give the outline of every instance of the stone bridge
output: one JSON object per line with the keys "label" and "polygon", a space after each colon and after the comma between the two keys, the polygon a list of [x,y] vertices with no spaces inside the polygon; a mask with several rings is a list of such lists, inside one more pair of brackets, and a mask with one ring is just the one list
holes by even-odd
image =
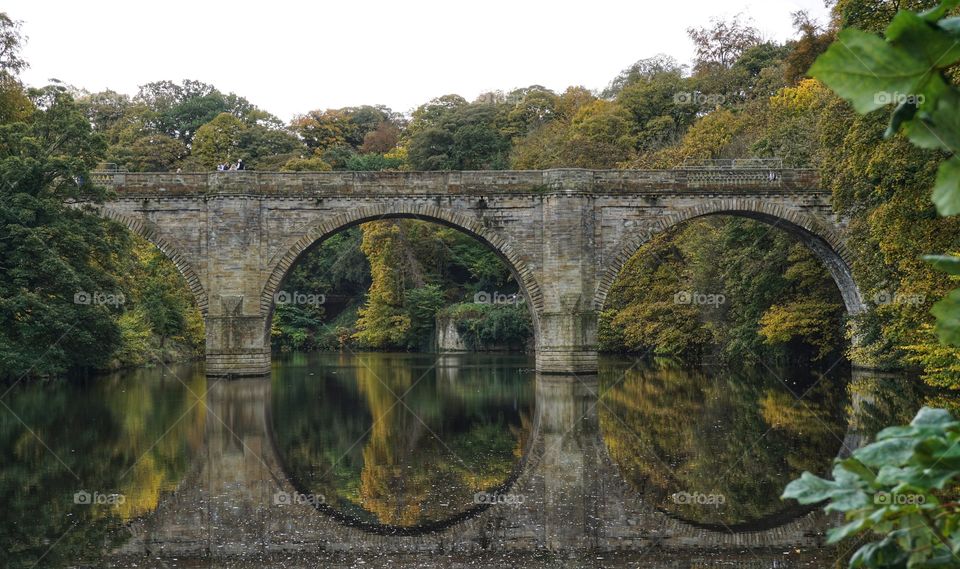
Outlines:
{"label": "stone bridge", "polygon": [[595,373],[597,316],[614,281],[625,262],[649,239],[690,219],[723,213],[755,219],[796,235],[823,262],[835,280],[850,314],[863,310],[863,300],[850,272],[850,253],[844,241],[845,223],[834,216],[829,193],[820,188],[814,170],[729,168],[651,171],[559,169],[540,171],[262,173],[249,171],[208,173],[94,173],[95,181],[116,190],[112,199],[95,207],[104,216],[120,222],[161,249],[176,265],[193,292],[206,322],[207,373],[216,376],[262,375],[270,371],[270,325],[276,295],[283,290],[284,277],[302,254],[339,230],[365,222],[393,218],[410,218],[435,222],[461,230],[488,245],[508,263],[531,308],[534,325],[537,369],[547,373]]}

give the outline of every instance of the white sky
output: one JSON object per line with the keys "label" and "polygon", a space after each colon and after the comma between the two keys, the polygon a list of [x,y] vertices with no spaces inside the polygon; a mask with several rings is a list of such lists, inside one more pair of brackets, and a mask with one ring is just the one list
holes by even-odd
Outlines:
{"label": "white sky", "polygon": [[437,96],[455,92],[472,101],[481,92],[540,84],[560,92],[572,84],[600,90],[621,70],[637,60],[664,52],[687,64],[693,53],[685,29],[708,25],[711,17],[728,18],[742,12],[768,38],[782,40],[792,36],[790,13],[803,8],[824,23],[828,16],[822,0],[686,0],[675,2],[624,0],[549,1],[474,0],[467,2],[341,0],[337,2],[247,1],[91,1],[6,0],[0,9],[22,23],[28,40],[23,53],[31,67],[21,75],[29,85],[44,85],[52,78],[96,92],[107,88],[134,95],[139,85],[152,81],[194,79],[210,83],[225,92],[233,91],[287,122],[296,112],[365,104],[383,104],[404,113]]}

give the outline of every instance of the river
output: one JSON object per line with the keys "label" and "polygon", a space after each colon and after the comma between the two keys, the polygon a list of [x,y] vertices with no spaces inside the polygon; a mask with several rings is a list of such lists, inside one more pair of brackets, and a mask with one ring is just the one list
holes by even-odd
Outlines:
{"label": "river", "polygon": [[841,362],[828,367],[685,367],[666,361],[603,356],[597,376],[538,375],[529,356],[482,354],[315,353],[278,355],[269,379],[208,380],[201,363],[138,369],[80,381],[35,383],[13,387],[2,400],[8,412],[0,414],[1,567],[510,567],[827,567],[847,551],[824,545],[823,533],[836,519],[778,498],[786,484],[805,470],[825,475],[835,457],[847,454],[887,424],[908,422],[927,397],[916,378],[855,370]]}

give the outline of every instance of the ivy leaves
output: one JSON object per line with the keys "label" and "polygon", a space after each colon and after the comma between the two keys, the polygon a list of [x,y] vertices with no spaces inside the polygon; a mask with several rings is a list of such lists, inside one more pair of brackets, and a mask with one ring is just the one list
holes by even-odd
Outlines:
{"label": "ivy leaves", "polygon": [[807,472],[786,487],[783,499],[796,499],[802,504],[814,504],[827,501],[826,510],[844,513],[847,524],[830,530],[827,537],[831,543],[868,531],[883,535],[882,539],[862,546],[851,559],[850,567],[887,568],[898,567],[955,567],[960,549],[960,529],[957,525],[958,504],[941,501],[942,491],[960,476],[960,423],[944,410],[924,407],[909,425],[886,428],[878,434],[877,441],[856,451],[850,457],[836,461],[832,480],[824,479]]}

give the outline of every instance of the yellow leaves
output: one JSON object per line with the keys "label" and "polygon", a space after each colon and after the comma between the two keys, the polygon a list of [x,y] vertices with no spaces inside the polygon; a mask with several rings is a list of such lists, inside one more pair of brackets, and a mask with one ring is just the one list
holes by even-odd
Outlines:
{"label": "yellow leaves", "polygon": [[321,158],[316,156],[304,158],[292,158],[280,167],[281,171],[332,171],[332,166]]}
{"label": "yellow leaves", "polygon": [[802,338],[819,350],[817,357],[823,357],[836,346],[839,339],[833,325],[834,317],[839,307],[835,304],[813,299],[801,298],[801,299],[773,306],[766,310],[760,320],[759,333],[768,344],[785,344],[796,338]]}
{"label": "yellow leaves", "polygon": [[922,379],[928,384],[951,389],[960,389],[960,349],[943,345],[937,341],[931,324],[924,324],[918,332],[918,342],[903,347],[908,352],[907,361],[922,367],[923,371]]}
{"label": "yellow leaves", "polygon": [[400,227],[394,221],[377,221],[362,225],[363,237],[361,249],[370,262],[372,280],[364,306],[358,312],[357,331],[353,337],[368,347],[381,348],[402,346],[412,324],[410,317],[403,311],[404,279],[398,268],[403,266],[403,247],[401,242]]}
{"label": "yellow leaves", "polygon": [[830,96],[830,91],[821,83],[814,79],[805,79],[793,87],[786,87],[781,89],[769,99],[770,111],[776,114],[798,115],[807,112],[817,105],[818,101]]}

